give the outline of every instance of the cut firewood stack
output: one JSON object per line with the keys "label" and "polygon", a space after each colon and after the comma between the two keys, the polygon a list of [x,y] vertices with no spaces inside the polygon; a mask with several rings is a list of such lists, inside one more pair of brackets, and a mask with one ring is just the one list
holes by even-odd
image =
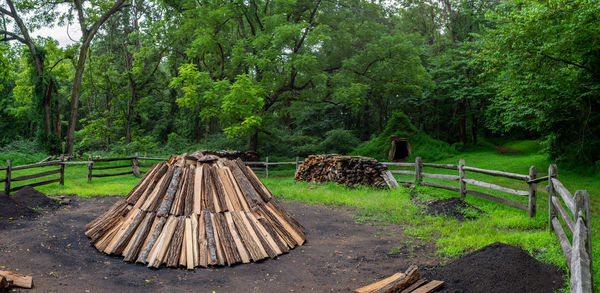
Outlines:
{"label": "cut firewood stack", "polygon": [[311,155],[306,158],[295,174],[296,181],[302,181],[322,183],[331,181],[353,187],[360,185],[366,185],[381,188],[388,186],[392,188],[399,187],[396,181],[385,165],[372,158],[357,156],[342,156],[334,154],[326,155]]}
{"label": "cut firewood stack", "polygon": [[257,152],[249,151],[218,151],[205,150],[197,152],[197,154],[208,155],[215,155],[219,157],[228,159],[233,160],[238,159],[238,158],[245,162],[259,161],[259,155]]}
{"label": "cut firewood stack", "polygon": [[420,277],[420,274],[416,266],[412,266],[407,269],[405,273],[398,273],[379,281],[354,290],[355,293],[426,293],[433,292],[442,286],[445,282],[436,280],[430,281]]}
{"label": "cut firewood stack", "polygon": [[157,268],[163,265],[170,267],[182,266],[188,268],[230,265],[237,263],[247,263],[278,256],[304,243],[306,239],[304,227],[288,214],[253,172],[240,159],[232,160],[195,151],[192,155],[182,155],[154,165],[127,196],[116,203],[106,212],[86,226],[86,235],[98,250],[107,254],[123,256],[125,261],[142,263]]}

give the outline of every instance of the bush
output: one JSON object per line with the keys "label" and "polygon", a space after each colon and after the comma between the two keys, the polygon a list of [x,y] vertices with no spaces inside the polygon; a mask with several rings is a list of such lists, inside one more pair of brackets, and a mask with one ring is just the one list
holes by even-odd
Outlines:
{"label": "bush", "polygon": [[12,165],[20,165],[33,163],[38,162],[42,160],[48,156],[48,155],[42,148],[35,140],[31,140],[20,139],[11,142],[3,147],[0,147],[0,165],[5,165],[6,161],[9,160],[11,161]]}
{"label": "bush", "polygon": [[360,142],[360,141],[350,130],[340,129],[329,130],[325,135],[325,139],[320,143],[320,149],[328,153],[346,154],[353,150]]}

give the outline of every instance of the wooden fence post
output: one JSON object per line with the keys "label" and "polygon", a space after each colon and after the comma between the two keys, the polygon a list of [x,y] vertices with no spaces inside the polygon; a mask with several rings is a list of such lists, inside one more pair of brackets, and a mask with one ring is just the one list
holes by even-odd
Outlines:
{"label": "wooden fence post", "polygon": [[88,158],[89,163],[88,164],[88,183],[91,182],[92,178],[93,159],[93,157],[91,153]]}
{"label": "wooden fence post", "polygon": [[591,281],[592,287],[592,293],[594,288],[593,273],[593,261],[592,250],[591,219],[591,215],[590,198],[589,193],[585,190],[582,191],[583,205],[583,209],[585,213],[585,221],[588,233],[587,238],[587,250],[590,262]]}
{"label": "wooden fence post", "polygon": [[266,157],[265,167],[266,173],[266,178],[270,177],[269,176],[269,160],[267,155]]}
{"label": "wooden fence post", "polygon": [[65,167],[64,160],[64,156],[62,153],[60,156],[60,177],[59,184],[63,186],[64,186],[64,181]]}
{"label": "wooden fence post", "polygon": [[12,161],[8,160],[6,162],[6,177],[5,188],[5,192],[7,196],[10,195],[11,174],[12,169],[11,162]]}
{"label": "wooden fence post", "polygon": [[[529,216],[530,218],[534,218],[536,214],[536,193],[537,184],[535,183],[529,183],[529,195],[528,210]],[[531,166],[529,170],[529,180],[531,180],[536,179],[537,175],[537,170],[535,166]]]}
{"label": "wooden fence post", "polygon": [[296,173],[298,171],[299,165],[299,158],[297,155],[296,160]]}
{"label": "wooden fence post", "polygon": [[547,188],[548,194],[548,201],[549,209],[548,220],[549,218],[548,224],[548,228],[550,233],[554,232],[553,231],[552,224],[552,220],[555,213],[553,205],[552,198],[554,194],[554,189],[553,184],[551,179],[557,177],[557,167],[555,164],[551,164],[548,169],[548,184]]}
{"label": "wooden fence post", "polygon": [[459,172],[460,193],[460,199],[463,201],[466,195],[466,184],[464,180],[465,178],[465,170],[464,172],[465,161],[464,159],[460,159],[458,168]]}
{"label": "wooden fence post", "polygon": [[422,169],[422,161],[421,157],[416,157],[415,162],[415,183],[416,185],[420,185],[422,181],[422,175],[421,177]]}
{"label": "wooden fence post", "polygon": [[134,176],[138,177],[142,176],[141,175],[138,164],[139,152],[136,152],[134,157],[132,160],[132,171],[134,175]]}

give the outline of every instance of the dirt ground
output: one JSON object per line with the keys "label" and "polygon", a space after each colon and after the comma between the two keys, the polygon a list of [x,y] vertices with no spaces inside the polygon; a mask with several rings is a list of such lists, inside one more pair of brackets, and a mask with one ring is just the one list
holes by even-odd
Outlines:
{"label": "dirt ground", "polygon": [[170,292],[347,292],[406,269],[412,264],[423,266],[436,266],[440,261],[434,254],[433,244],[419,243],[404,236],[399,226],[389,225],[357,224],[350,210],[320,205],[307,205],[299,203],[283,203],[284,208],[306,228],[308,241],[305,245],[292,250],[276,259],[270,259],[254,264],[242,264],[225,268],[187,270],[166,268],[149,269],[142,265],[125,263],[119,258],[100,253],[90,245],[84,234],[85,225],[106,210],[116,201],[118,197],[102,197],[87,199],[72,197],[72,204],[53,210],[39,211],[35,218],[13,220],[0,226],[0,269],[16,271],[34,276],[35,289],[29,292],[133,292],[141,291]]}

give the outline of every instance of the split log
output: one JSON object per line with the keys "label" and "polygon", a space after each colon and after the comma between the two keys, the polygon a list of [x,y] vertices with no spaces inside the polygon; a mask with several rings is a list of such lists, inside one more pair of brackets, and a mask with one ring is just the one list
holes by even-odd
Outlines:
{"label": "split log", "polygon": [[137,262],[146,264],[151,251],[159,237],[163,229],[167,219],[164,217],[158,217],[157,216],[158,220],[156,224],[151,231],[150,238],[149,236],[148,240],[138,258],[136,261]]}
{"label": "split log", "polygon": [[175,232],[172,238],[172,242],[170,244],[170,248],[169,254],[167,258],[167,266],[172,267],[177,267],[179,264],[181,250],[182,244],[184,240],[185,226],[185,217],[178,217],[177,221],[178,221]]}
{"label": "split log", "polygon": [[30,276],[10,271],[4,271],[0,270],[0,276],[4,277],[5,278],[7,282],[12,282],[12,286],[17,287],[23,288],[30,289],[33,287],[33,280],[32,276]]}
{"label": "split log", "polygon": [[405,276],[388,284],[383,287],[379,289],[374,291],[374,293],[388,293],[397,292],[404,289],[408,287],[419,279],[420,275],[417,267],[413,265],[408,268],[404,274]]}
{"label": "split log", "polygon": [[358,293],[370,293],[382,288],[386,285],[405,277],[405,274],[401,273],[397,273],[393,275],[377,282],[369,284],[369,285],[353,290],[353,292]]}
{"label": "split log", "polygon": [[149,232],[152,227],[152,222],[155,217],[155,213],[151,212],[146,214],[141,224],[140,224],[128,245],[125,249],[123,253],[124,257],[124,261],[131,262],[135,260],[139,253],[142,247],[144,241]]}
{"label": "split log", "polygon": [[157,212],[157,216],[161,216],[162,217],[167,216],[167,214],[173,201],[175,194],[176,193],[179,181],[179,178],[182,172],[181,168],[176,167],[172,178],[163,201]]}

